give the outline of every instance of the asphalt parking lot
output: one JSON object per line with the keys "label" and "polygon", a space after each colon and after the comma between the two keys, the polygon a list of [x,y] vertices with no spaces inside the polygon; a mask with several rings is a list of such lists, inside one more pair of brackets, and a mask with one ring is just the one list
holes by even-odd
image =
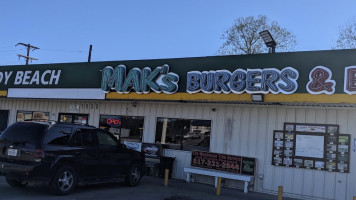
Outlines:
{"label": "asphalt parking lot", "polygon": [[[242,190],[225,188],[222,188],[220,196],[216,196],[214,187],[210,185],[195,183],[187,183],[182,180],[173,179],[169,179],[169,186],[163,186],[163,179],[145,176],[137,187],[128,187],[123,182],[117,183],[102,184],[77,187],[74,192],[66,196],[54,196],[48,192],[46,186],[41,186],[21,188],[15,188],[8,185],[5,181],[4,177],[0,177],[0,200],[45,200],[49,199],[54,200],[91,200],[106,199],[110,200],[117,199],[142,200],[142,199],[149,200],[212,200],[216,199],[223,200],[228,200],[232,199],[237,200],[276,200],[277,196],[251,192],[244,194]],[[283,198],[284,200],[291,199],[289,198]]]}

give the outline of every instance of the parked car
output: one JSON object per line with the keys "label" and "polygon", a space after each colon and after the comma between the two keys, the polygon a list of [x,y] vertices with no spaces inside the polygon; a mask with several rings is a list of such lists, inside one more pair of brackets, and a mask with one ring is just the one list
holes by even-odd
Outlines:
{"label": "parked car", "polygon": [[190,132],[183,136],[184,139],[200,139],[201,138],[200,133],[196,132]]}
{"label": "parked car", "polygon": [[64,195],[70,193],[78,185],[118,181],[124,178],[129,186],[134,186],[138,185],[143,174],[144,166],[144,154],[125,148],[110,132],[87,125],[83,125],[63,123],[25,122],[17,122],[6,128],[0,136],[0,175],[4,176],[8,184],[15,187],[22,187],[36,183],[43,183],[48,185],[50,190],[55,194],[60,195]]}

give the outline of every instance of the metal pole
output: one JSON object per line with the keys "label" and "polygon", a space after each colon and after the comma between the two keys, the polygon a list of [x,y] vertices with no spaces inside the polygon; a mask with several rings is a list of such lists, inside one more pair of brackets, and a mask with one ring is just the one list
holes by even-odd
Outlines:
{"label": "metal pole", "polygon": [[165,173],[164,182],[164,186],[167,186],[168,184],[169,170],[170,169],[165,169]]}
{"label": "metal pole", "polygon": [[283,186],[278,186],[278,200],[282,200],[283,194]]}
{"label": "metal pole", "polygon": [[29,58],[29,54],[31,46],[32,45],[28,44],[27,49],[27,54],[26,65],[28,65]]}
{"label": "metal pole", "polygon": [[221,193],[221,177],[218,177],[217,187],[216,191],[216,195],[220,195]]}
{"label": "metal pole", "polygon": [[90,45],[88,58],[88,62],[91,62],[91,55],[92,49],[92,45]]}
{"label": "metal pole", "polygon": [[270,47],[272,48],[272,53],[275,53],[275,46]]}

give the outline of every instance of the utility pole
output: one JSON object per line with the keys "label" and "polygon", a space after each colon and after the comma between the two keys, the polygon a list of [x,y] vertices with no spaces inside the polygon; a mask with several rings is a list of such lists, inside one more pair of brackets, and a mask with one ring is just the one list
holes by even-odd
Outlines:
{"label": "utility pole", "polygon": [[92,49],[92,45],[90,45],[88,58],[88,62],[91,62],[91,55]]}
{"label": "utility pole", "polygon": [[17,55],[19,58],[20,59],[22,57],[26,59],[26,65],[28,65],[28,61],[31,60],[31,61],[33,60],[37,60],[39,59],[35,58],[29,56],[30,52],[30,49],[34,49],[32,51],[39,49],[40,49],[40,48],[33,46],[32,46],[29,44],[19,43],[14,46],[20,45],[25,46],[27,49],[27,56],[25,56],[21,54],[17,54]]}

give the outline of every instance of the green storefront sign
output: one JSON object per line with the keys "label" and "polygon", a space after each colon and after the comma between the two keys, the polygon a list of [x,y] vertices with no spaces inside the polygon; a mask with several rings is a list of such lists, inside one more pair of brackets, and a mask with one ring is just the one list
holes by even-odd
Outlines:
{"label": "green storefront sign", "polygon": [[168,59],[142,60],[83,63],[75,63],[53,64],[21,66],[0,66],[0,90],[6,90],[10,88],[100,88],[105,92],[116,92],[120,94],[136,93],[144,95],[150,93],[163,93],[168,94],[181,93],[232,94],[251,93],[290,94],[295,93],[318,94],[353,94],[356,90],[355,68],[356,64],[356,50],[332,50],[328,51],[302,52],[267,54],[186,58]]}

